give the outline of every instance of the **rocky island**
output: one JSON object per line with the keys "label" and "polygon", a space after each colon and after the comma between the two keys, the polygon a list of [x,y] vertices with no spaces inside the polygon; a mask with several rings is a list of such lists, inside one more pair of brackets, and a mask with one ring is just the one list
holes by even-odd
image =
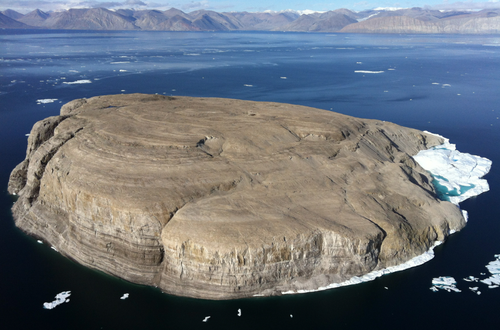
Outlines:
{"label": "rocky island", "polygon": [[26,159],[12,171],[8,191],[19,196],[13,208],[16,225],[24,231],[49,243],[64,255],[82,264],[136,283],[155,286],[170,294],[209,299],[229,299],[261,295],[272,295],[287,291],[311,290],[405,262],[421,254],[466,223],[457,205],[438,199],[430,175],[411,158],[420,151],[443,143],[440,137],[387,122],[355,118],[333,112],[296,105],[211,98],[171,97],[156,95],[132,94],[103,96],[75,100],[64,105],[59,116],[49,117],[35,124],[29,136]]}

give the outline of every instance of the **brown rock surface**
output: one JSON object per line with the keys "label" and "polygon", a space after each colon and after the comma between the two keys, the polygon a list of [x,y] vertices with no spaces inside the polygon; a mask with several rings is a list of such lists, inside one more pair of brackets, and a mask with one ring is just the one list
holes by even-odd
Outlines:
{"label": "brown rock surface", "polygon": [[212,98],[168,97],[156,95],[133,94],[104,96],[72,101],[61,108],[61,116],[48,118],[36,124],[30,134],[26,159],[12,172],[8,192],[20,195],[13,209],[17,226],[30,234],[44,239],[65,255],[83,264],[137,283],[157,286],[167,293],[212,299],[222,299],[275,294],[286,290],[312,289],[406,261],[424,252],[438,240],[444,240],[451,229],[460,230],[465,223],[457,206],[437,199],[428,174],[413,161],[411,154],[442,142],[437,137],[387,122],[359,119],[327,111],[294,105]]}

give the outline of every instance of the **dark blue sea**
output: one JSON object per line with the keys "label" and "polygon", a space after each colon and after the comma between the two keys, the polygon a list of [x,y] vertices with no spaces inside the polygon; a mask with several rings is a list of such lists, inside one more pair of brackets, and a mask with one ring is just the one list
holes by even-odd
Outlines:
{"label": "dark blue sea", "polygon": [[[498,329],[500,305],[500,288],[489,289],[484,283],[469,283],[462,279],[470,276],[485,278],[490,275],[485,267],[500,251],[500,172],[497,166],[500,162],[500,37],[455,35],[372,35],[300,33],[118,32],[0,30],[0,280],[0,324],[3,329],[365,329]],[[460,151],[489,158],[494,164],[487,178],[491,190],[460,204],[470,214],[466,227],[435,249],[435,258],[421,266],[381,277],[371,282],[314,293],[227,301],[206,301],[166,295],[154,288],[135,285],[78,265],[15,228],[10,209],[14,201],[6,190],[10,171],[24,159],[28,133],[36,121],[59,113],[61,105],[73,99],[100,95],[136,92],[283,102],[310,106],[360,117],[384,120],[446,136]],[[461,292],[431,291],[431,280],[439,276],[454,276]],[[70,301],[51,310],[43,309],[43,303],[52,301],[61,291],[71,291]],[[127,300],[119,299],[125,292],[131,294]],[[481,294],[470,290],[471,285],[478,287]]]}

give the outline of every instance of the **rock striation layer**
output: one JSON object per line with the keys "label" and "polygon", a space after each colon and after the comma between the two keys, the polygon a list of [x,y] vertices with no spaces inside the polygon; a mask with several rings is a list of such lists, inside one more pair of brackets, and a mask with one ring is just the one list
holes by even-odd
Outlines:
{"label": "rock striation layer", "polygon": [[155,286],[170,294],[210,299],[228,299],[260,295],[273,295],[284,291],[313,289],[401,263],[421,254],[453,231],[461,229],[465,222],[457,206],[437,199],[429,174],[411,158],[419,151],[442,143],[441,138],[386,122],[355,118],[332,112],[295,105],[212,98],[166,97],[157,95],[131,94],[104,96],[75,100],[62,107],[60,116],[50,117],[35,124],[29,136],[26,159],[12,171],[8,190],[19,197],[13,208],[16,225],[26,232],[48,242],[64,255],[85,265],[136,283]]}

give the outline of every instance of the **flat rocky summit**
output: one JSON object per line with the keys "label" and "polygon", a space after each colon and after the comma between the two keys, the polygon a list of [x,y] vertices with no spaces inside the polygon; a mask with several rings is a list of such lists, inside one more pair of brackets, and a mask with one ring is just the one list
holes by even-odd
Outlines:
{"label": "flat rocky summit", "polygon": [[441,138],[386,122],[355,118],[328,111],[294,105],[212,98],[170,97],[155,95],[132,94],[103,96],[72,101],[62,107],[60,116],[50,117],[35,124],[29,137],[26,159],[13,170],[9,184],[9,193],[20,195],[13,208],[16,225],[26,232],[44,240],[68,257],[88,266],[136,283],[156,286],[170,294],[211,299],[225,299],[274,294],[292,290],[310,290],[404,262],[427,251],[436,241],[445,239],[450,231],[462,229],[465,220],[457,206],[437,199],[429,174],[411,158],[419,151],[442,143]]}

